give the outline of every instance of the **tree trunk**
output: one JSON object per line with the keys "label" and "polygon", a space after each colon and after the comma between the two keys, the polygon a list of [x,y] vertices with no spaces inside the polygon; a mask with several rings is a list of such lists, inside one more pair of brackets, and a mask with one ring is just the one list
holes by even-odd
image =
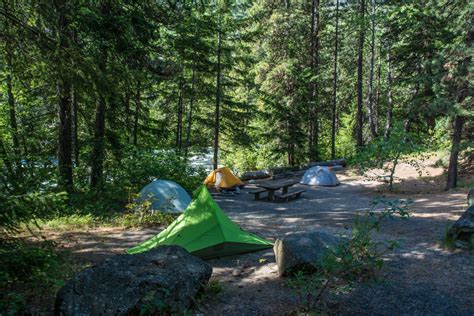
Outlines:
{"label": "tree trunk", "polygon": [[377,65],[376,80],[377,84],[373,109],[374,111],[374,120],[375,130],[377,134],[378,136],[379,134],[379,116],[380,102],[381,88],[382,90],[381,82],[381,78],[382,56],[382,45],[379,45],[379,51]]}
{"label": "tree trunk", "polygon": [[74,161],[76,166],[80,166],[80,156],[79,158],[80,151],[80,147],[78,135],[78,128],[79,130],[78,123],[78,103],[77,90],[76,90],[74,85],[73,84],[72,91],[72,101],[73,125],[73,135],[72,135],[74,147]]}
{"label": "tree trunk", "polygon": [[132,135],[133,135],[131,119],[131,111],[130,104],[131,92],[130,92],[128,87],[127,86],[124,96],[123,100],[125,115],[124,124],[125,122],[125,128],[127,143],[133,142]]}
{"label": "tree trunk", "polygon": [[178,96],[178,103],[177,107],[178,111],[176,134],[176,148],[178,153],[182,152],[181,151],[182,145],[182,140],[183,120],[183,93],[184,85],[182,81],[182,79],[180,79],[180,86]]}
{"label": "tree trunk", "polygon": [[138,143],[138,138],[139,118],[141,106],[141,85],[140,81],[138,81],[137,86],[137,90],[135,96],[135,113],[134,117],[133,138],[133,145],[136,147]]}
{"label": "tree trunk", "polygon": [[73,181],[72,154],[72,121],[71,100],[70,95],[71,87],[67,82],[60,79],[57,88],[58,92],[59,112],[60,125],[59,134],[59,141],[58,160],[60,185],[68,192],[72,192]]}
{"label": "tree trunk", "polygon": [[[317,113],[318,97],[318,83],[313,81],[310,85],[310,98],[308,130],[308,142],[309,162],[315,162],[318,158],[318,142],[316,130]],[[319,12],[320,0],[312,0],[311,5],[311,13],[310,48],[310,64],[311,74],[314,75],[318,73],[319,63],[319,40],[320,16]]]}
{"label": "tree trunk", "polygon": [[[63,69],[58,69],[57,91],[60,124],[59,128],[58,157],[59,181],[59,185],[69,193],[71,193],[73,189],[72,145],[72,122],[71,99],[71,90],[72,86],[67,73],[65,73]],[[62,52],[68,48],[69,24],[64,11],[66,3],[59,1],[54,3],[58,14],[58,37],[59,42],[58,49],[58,55],[61,59],[63,55]],[[68,63],[68,60],[58,60],[57,63]]]}
{"label": "tree trunk", "polygon": [[15,190],[16,188],[16,178],[14,170],[10,160],[8,156],[9,156],[7,152],[4,144],[1,138],[0,139],[0,156],[3,162],[8,173],[8,182],[12,185]]}
{"label": "tree trunk", "polygon": [[365,30],[365,0],[359,0],[359,11],[360,25],[359,29],[358,46],[358,60],[357,83],[357,122],[356,139],[357,147],[359,148],[363,146],[363,82],[363,54],[364,50]]}
{"label": "tree trunk", "polygon": [[13,149],[16,156],[15,159],[19,159],[20,151],[20,144],[18,134],[18,128],[16,114],[16,105],[15,98],[13,92],[13,88],[11,70],[12,65],[11,64],[11,60],[10,51],[7,51],[7,64],[8,72],[6,76],[7,90],[7,95],[9,112],[11,133],[13,144]]}
{"label": "tree trunk", "polygon": [[106,105],[106,101],[104,96],[100,95],[99,98],[96,109],[94,129],[94,142],[92,151],[91,156],[91,187],[97,191],[99,191],[102,189],[103,181],[103,165],[105,153],[105,121]]}
{"label": "tree trunk", "polygon": [[185,155],[183,156],[187,157],[188,155],[189,148],[190,144],[190,139],[192,123],[193,106],[195,93],[195,70],[193,66],[192,72],[192,76],[191,91],[190,96],[189,109],[187,117],[186,142],[185,140]]}
{"label": "tree trunk", "polygon": [[[9,36],[7,35],[5,38],[5,45],[6,67],[7,100],[9,112],[10,121],[11,135],[13,143],[13,150],[16,157],[15,158],[19,163],[20,153],[20,144],[18,132],[18,128],[16,114],[16,102],[15,97],[13,91],[13,52],[13,48],[11,44]],[[5,23],[5,29],[7,33],[9,32],[9,22],[6,18]],[[8,2],[4,2],[4,10],[8,12],[9,10],[7,3]]]}
{"label": "tree trunk", "polygon": [[[107,103],[106,96],[99,91],[98,94],[98,99],[95,116],[94,131],[94,141],[91,156],[91,187],[97,192],[101,191],[103,186],[103,168],[105,157],[105,141],[106,119]],[[101,47],[101,57],[99,63],[99,69],[102,74],[106,74],[107,72],[108,51],[106,45]],[[101,14],[105,17],[111,14],[111,4],[108,0],[101,3]]]}
{"label": "tree trunk", "polygon": [[216,170],[218,166],[218,157],[219,141],[220,119],[220,110],[221,88],[221,46],[222,36],[221,32],[220,25],[218,29],[217,40],[217,65],[216,88],[216,99],[215,112],[214,135],[214,145],[213,166]]}
{"label": "tree trunk", "polygon": [[452,145],[451,149],[448,169],[447,176],[447,181],[446,190],[454,188],[457,186],[458,162],[459,149],[461,141],[462,131],[463,125],[465,121],[465,117],[458,115],[454,116],[453,128],[452,141]]}
{"label": "tree trunk", "polygon": [[333,70],[333,94],[332,115],[331,138],[331,159],[335,159],[335,150],[336,128],[336,122],[337,100],[337,77],[338,47],[338,43],[339,21],[339,0],[336,0],[336,16],[335,39],[334,61]]}
{"label": "tree trunk", "polygon": [[384,136],[387,140],[390,136],[390,132],[392,127],[393,109],[392,83],[392,73],[391,68],[390,51],[389,53],[390,48],[388,48],[387,55],[387,106],[386,121],[385,132]]}
{"label": "tree trunk", "polygon": [[368,100],[368,113],[369,125],[372,138],[376,138],[378,136],[377,134],[375,122],[374,103],[373,83],[374,79],[375,55],[375,33],[376,29],[375,20],[375,1],[373,0],[372,1],[373,10],[371,20],[371,43],[370,50],[371,48],[370,57],[369,83]]}

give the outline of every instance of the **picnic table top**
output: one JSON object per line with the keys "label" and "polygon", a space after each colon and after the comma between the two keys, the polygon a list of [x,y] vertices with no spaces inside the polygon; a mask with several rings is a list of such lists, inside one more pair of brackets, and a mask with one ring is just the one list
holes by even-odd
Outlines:
{"label": "picnic table top", "polygon": [[288,187],[293,185],[299,182],[300,181],[290,180],[273,180],[275,181],[270,181],[257,184],[258,187],[260,187],[264,188],[268,190],[277,190],[283,187]]}

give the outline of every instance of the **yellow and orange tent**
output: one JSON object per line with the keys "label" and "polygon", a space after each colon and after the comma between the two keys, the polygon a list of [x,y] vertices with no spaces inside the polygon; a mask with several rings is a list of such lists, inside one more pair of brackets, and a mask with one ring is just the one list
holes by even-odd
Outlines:
{"label": "yellow and orange tent", "polygon": [[[219,188],[226,189],[238,186],[245,185],[238,177],[236,177],[228,167],[223,167],[214,170],[210,173],[204,181],[204,184],[209,187],[213,186],[217,186]],[[220,172],[220,182],[219,181],[218,176]],[[216,180],[218,182],[216,185]]]}

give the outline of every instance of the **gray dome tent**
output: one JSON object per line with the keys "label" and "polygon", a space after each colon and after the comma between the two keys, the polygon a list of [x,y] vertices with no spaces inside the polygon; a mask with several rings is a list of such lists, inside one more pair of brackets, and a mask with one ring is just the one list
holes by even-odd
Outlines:
{"label": "gray dome tent", "polygon": [[299,183],[309,185],[328,186],[335,186],[339,184],[339,182],[334,172],[327,167],[316,166],[307,170],[303,176],[302,180]]}
{"label": "gray dome tent", "polygon": [[159,211],[171,213],[179,213],[185,210],[191,202],[191,198],[187,192],[179,185],[173,181],[165,180],[154,180],[143,188],[140,192],[136,202],[141,203],[147,201],[151,201],[151,208],[155,211]]}

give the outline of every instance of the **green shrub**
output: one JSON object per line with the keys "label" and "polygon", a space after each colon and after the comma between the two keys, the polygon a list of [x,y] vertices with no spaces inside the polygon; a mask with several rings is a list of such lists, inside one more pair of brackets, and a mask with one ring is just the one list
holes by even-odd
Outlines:
{"label": "green shrub", "polygon": [[[300,298],[301,305],[303,312],[310,312],[315,310],[327,291],[341,292],[351,288],[354,282],[373,279],[378,271],[384,266],[382,256],[399,245],[396,240],[375,241],[372,236],[374,232],[379,230],[384,219],[397,215],[404,219],[409,217],[408,211],[411,200],[395,200],[391,201],[381,198],[373,201],[371,210],[363,216],[356,216],[351,233],[348,237],[342,236],[340,243],[327,251],[321,261],[316,264],[319,268],[315,273],[298,273],[287,281],[287,285],[295,291]],[[385,208],[381,211],[375,211],[380,204]]]}
{"label": "green shrub", "polygon": [[64,283],[63,281],[72,271],[72,267],[67,265],[66,261],[63,260],[55,250],[53,243],[44,241],[42,242],[31,243],[15,240],[3,240],[0,246],[0,314],[5,315],[12,315],[23,314],[26,303],[33,299],[37,299],[42,297],[46,294],[50,296],[56,292]]}
{"label": "green shrub", "polygon": [[5,195],[0,192],[0,239],[5,238],[10,235],[18,232],[22,224],[51,218],[55,216],[57,212],[64,209],[67,196],[65,193],[47,193],[33,192],[28,194],[18,195]]}
{"label": "green shrub", "polygon": [[426,158],[424,154],[424,148],[415,142],[415,138],[405,132],[402,127],[398,126],[392,129],[389,138],[379,137],[369,144],[350,161],[359,166],[359,170],[363,175],[369,170],[375,168],[383,169],[384,175],[374,176],[375,180],[388,178],[389,188],[391,191],[393,188],[394,176],[396,168],[402,160],[415,168],[420,177],[422,174],[422,167],[420,161]]}
{"label": "green shrub", "polygon": [[186,160],[170,151],[150,151],[131,149],[126,153],[121,161],[120,166],[112,169],[110,177],[114,186],[124,188],[128,188],[134,193],[155,178],[175,181],[190,192],[197,188],[202,182],[207,173],[203,169],[191,166]]}
{"label": "green shrub", "polygon": [[112,226],[119,226],[124,228],[145,227],[150,227],[154,226],[163,225],[167,226],[176,219],[177,215],[175,214],[158,212],[152,213],[146,213],[134,212],[132,213],[126,213],[121,216],[116,217],[112,222]]}

